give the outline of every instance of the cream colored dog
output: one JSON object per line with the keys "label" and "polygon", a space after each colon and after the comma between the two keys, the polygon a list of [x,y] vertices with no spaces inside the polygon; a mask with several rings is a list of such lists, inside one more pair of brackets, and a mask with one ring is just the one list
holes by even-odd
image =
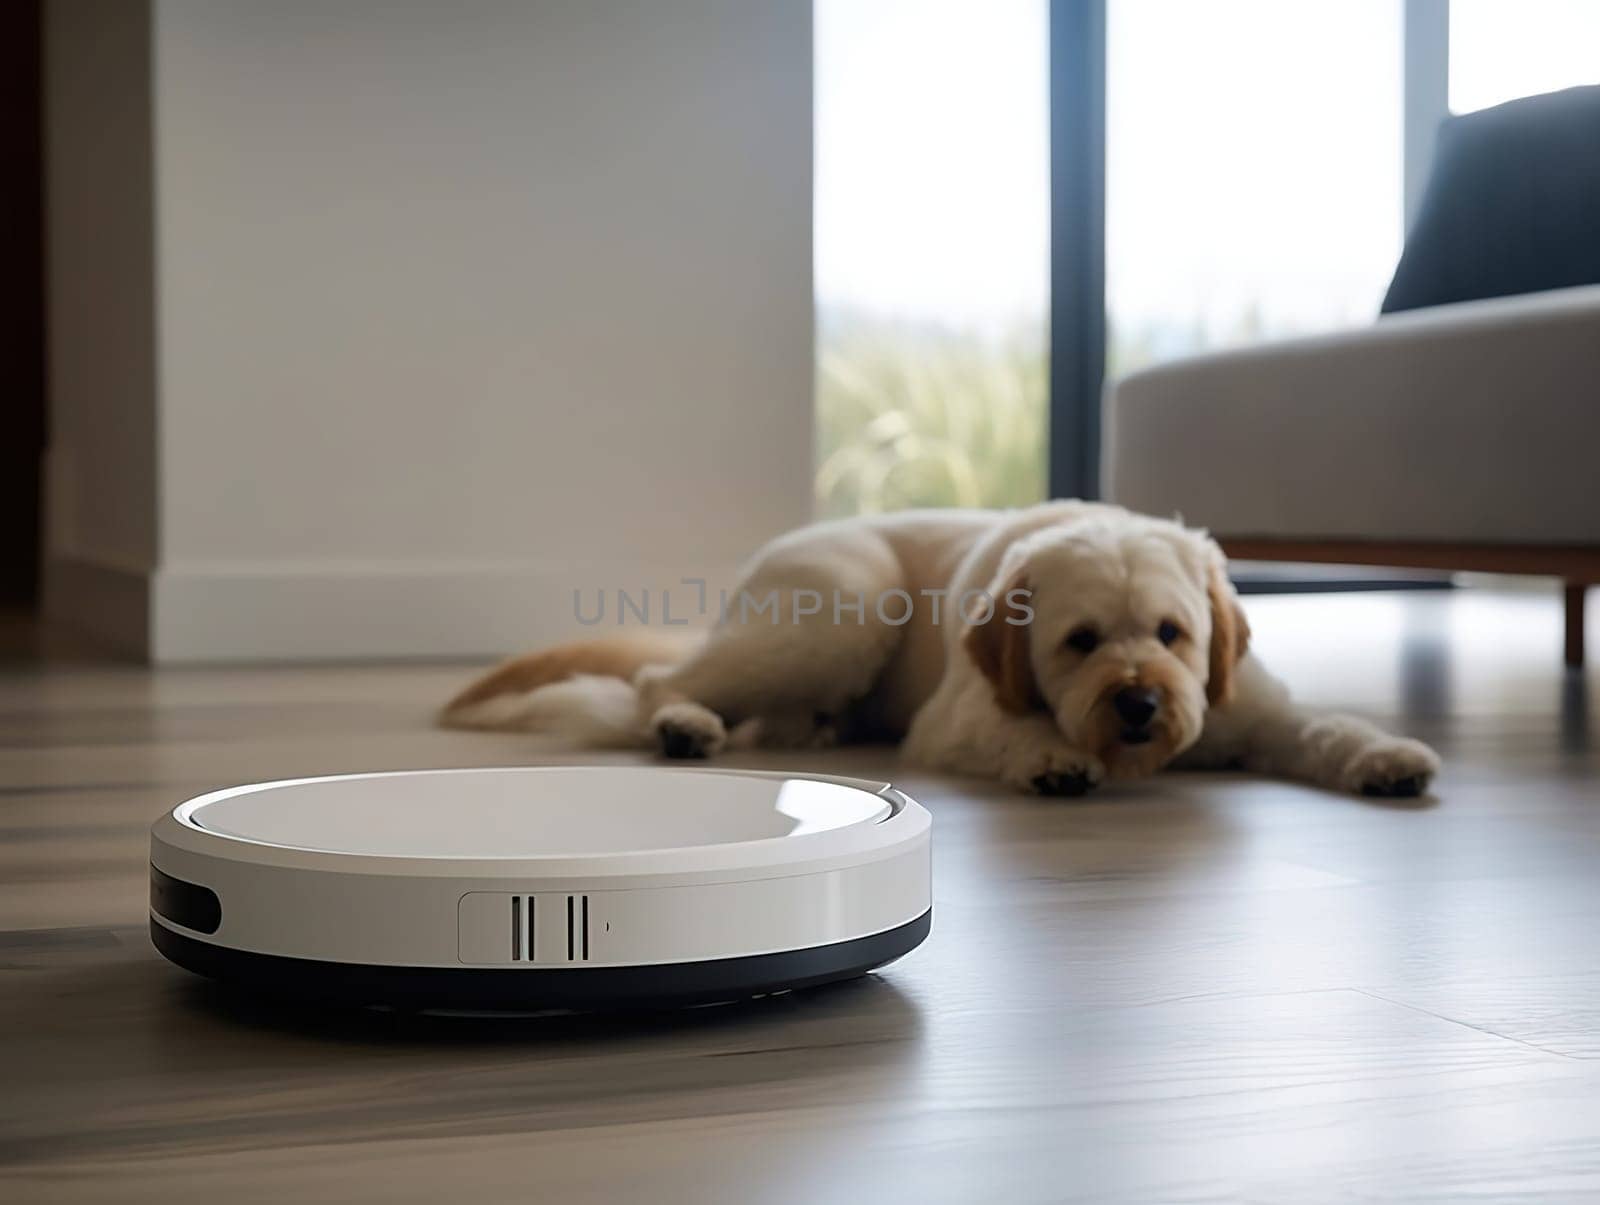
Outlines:
{"label": "cream colored dog", "polygon": [[1015,511],[922,511],[815,524],[775,540],[757,555],[718,624],[706,635],[685,640],[656,632],[563,647],[507,663],[462,693],[441,716],[452,727],[565,731],[592,743],[653,742],[669,757],[708,757],[737,741],[800,746],[844,739],[903,738],[905,756],[925,767],[996,778],[1024,792],[1077,796],[1107,778],[1145,776],[1168,765],[1242,768],[1370,795],[1418,795],[1440,768],[1437,756],[1420,742],[1388,735],[1356,717],[1303,714],[1248,650],[1248,628],[1217,545],[1203,533],[1103,504],[1066,501]]}

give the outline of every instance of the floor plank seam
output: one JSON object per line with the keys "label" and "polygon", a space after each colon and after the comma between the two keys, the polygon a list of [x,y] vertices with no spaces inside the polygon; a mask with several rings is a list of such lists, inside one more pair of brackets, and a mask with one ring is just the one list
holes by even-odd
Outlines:
{"label": "floor plank seam", "polygon": [[1584,1063],[1594,1061],[1555,1050],[1444,1014],[1364,988],[1352,988],[1352,990],[1375,1000],[1397,1006],[1422,1015],[1454,1025],[1568,1062]]}

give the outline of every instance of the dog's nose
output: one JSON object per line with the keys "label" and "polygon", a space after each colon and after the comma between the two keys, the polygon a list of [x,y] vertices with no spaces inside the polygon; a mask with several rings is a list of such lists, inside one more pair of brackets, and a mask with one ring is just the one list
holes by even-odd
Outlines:
{"label": "dog's nose", "polygon": [[1159,695],[1156,689],[1142,686],[1129,686],[1118,690],[1113,699],[1115,709],[1120,718],[1131,727],[1142,727],[1148,724],[1158,709]]}

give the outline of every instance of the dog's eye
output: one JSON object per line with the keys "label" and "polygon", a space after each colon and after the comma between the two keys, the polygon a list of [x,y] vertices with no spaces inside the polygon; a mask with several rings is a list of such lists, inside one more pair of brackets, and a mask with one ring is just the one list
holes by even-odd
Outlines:
{"label": "dog's eye", "polygon": [[1087,627],[1080,627],[1071,632],[1065,642],[1067,646],[1082,654],[1092,653],[1099,644],[1100,638],[1097,632],[1093,628]]}
{"label": "dog's eye", "polygon": [[1173,622],[1169,620],[1163,620],[1158,626],[1156,633],[1159,641],[1166,646],[1172,645],[1182,634],[1182,630]]}

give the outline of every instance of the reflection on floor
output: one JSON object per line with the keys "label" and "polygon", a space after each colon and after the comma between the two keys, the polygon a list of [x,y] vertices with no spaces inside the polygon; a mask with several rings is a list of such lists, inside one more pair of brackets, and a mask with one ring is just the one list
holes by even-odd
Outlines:
{"label": "reflection on floor", "polygon": [[990,786],[899,769],[886,749],[749,757],[748,763],[894,776],[936,813],[936,931],[924,948],[868,982],[765,1002],[665,1016],[489,1023],[306,1015],[209,991],[156,959],[143,936],[144,826],[177,799],[230,781],[344,770],[580,759],[537,740],[431,731],[427,712],[466,676],[465,666],[148,671],[128,667],[19,665],[0,675],[0,1118],[0,1194],[11,1200],[477,1200],[1097,1200],[1600,1199],[1600,731],[1591,704],[1596,678],[1561,671],[1555,595],[1468,592],[1248,599],[1257,649],[1311,704],[1359,709],[1438,745],[1448,767],[1434,799],[1399,807],[1233,776],[1172,775],[1068,803],[1012,798]]}

